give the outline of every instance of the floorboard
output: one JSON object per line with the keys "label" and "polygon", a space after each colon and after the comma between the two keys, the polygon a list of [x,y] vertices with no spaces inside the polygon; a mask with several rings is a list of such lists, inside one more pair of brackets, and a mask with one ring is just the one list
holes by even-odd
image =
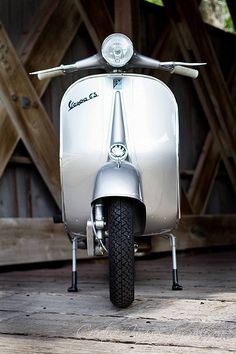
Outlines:
{"label": "floorboard", "polygon": [[169,255],[154,259],[139,259],[136,263],[136,294],[134,304],[129,309],[117,309],[109,302],[108,285],[108,265],[106,260],[81,261],[78,267],[79,293],[66,293],[70,280],[70,266],[64,265],[56,268],[4,271],[0,272],[0,354],[21,353],[27,354],[36,353],[135,353],[236,353],[236,276],[236,251],[221,252],[197,254],[178,254],[179,277],[185,290],[176,292],[171,291],[171,259]]}

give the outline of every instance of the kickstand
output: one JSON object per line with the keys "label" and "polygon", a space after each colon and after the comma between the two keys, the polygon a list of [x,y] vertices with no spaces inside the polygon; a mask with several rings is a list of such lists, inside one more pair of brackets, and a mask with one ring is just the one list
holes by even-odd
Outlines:
{"label": "kickstand", "polygon": [[72,239],[72,283],[71,287],[68,288],[68,292],[78,292],[77,283],[77,236],[74,236]]}
{"label": "kickstand", "polygon": [[172,290],[182,290],[183,288],[178,282],[178,272],[177,268],[176,251],[176,238],[173,234],[167,233],[169,234],[167,234],[158,235],[165,238],[169,237],[170,243],[172,250],[172,263],[173,267],[172,272],[172,280],[173,278]]}
{"label": "kickstand", "polygon": [[173,281],[172,290],[182,290],[183,288],[178,282],[178,272],[177,268],[176,251],[176,237],[172,234],[171,234],[166,235],[170,238],[170,242],[172,249],[172,260],[173,268],[172,273]]}

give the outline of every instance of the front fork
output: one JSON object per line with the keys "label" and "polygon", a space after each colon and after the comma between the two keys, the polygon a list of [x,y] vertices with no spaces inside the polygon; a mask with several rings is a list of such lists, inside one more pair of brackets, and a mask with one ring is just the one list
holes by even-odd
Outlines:
{"label": "front fork", "polygon": [[[95,205],[94,218],[93,217],[93,207],[92,210],[91,217],[91,221],[88,221],[87,228],[87,239],[88,255],[92,256],[97,255],[103,255],[104,251],[108,253],[103,241],[103,230],[105,226],[104,218],[103,205],[100,203]],[[176,257],[176,237],[170,233],[158,235],[164,238],[169,238],[172,252],[172,290],[182,290],[183,288],[178,282],[177,258]],[[78,292],[77,283],[77,241],[79,236],[75,235],[72,239],[72,285],[68,289],[69,292]],[[97,245],[95,247],[94,238],[94,234],[96,237]],[[97,252],[95,251],[97,246]]]}

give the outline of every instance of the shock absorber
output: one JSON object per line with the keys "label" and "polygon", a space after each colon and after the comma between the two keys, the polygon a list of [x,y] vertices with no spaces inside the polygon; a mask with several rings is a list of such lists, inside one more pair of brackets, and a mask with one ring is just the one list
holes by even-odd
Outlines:
{"label": "shock absorber", "polygon": [[95,205],[95,219],[94,224],[96,240],[98,241],[98,245],[95,248],[95,254],[98,255],[104,255],[104,250],[107,254],[107,250],[104,244],[104,237],[103,239],[105,223],[104,220],[103,206],[101,203]]}

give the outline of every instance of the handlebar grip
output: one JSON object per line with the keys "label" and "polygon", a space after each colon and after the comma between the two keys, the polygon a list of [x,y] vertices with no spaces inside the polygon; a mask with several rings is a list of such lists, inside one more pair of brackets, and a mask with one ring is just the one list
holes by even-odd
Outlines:
{"label": "handlebar grip", "polygon": [[46,72],[42,72],[37,74],[39,80],[42,80],[54,77],[66,75],[65,74],[63,71],[64,70],[56,70],[54,71]]}
{"label": "handlebar grip", "polygon": [[177,65],[178,66],[175,66],[173,70],[172,69],[171,74],[175,73],[176,74],[182,75],[183,76],[187,76],[194,79],[197,78],[199,73],[198,70]]}

